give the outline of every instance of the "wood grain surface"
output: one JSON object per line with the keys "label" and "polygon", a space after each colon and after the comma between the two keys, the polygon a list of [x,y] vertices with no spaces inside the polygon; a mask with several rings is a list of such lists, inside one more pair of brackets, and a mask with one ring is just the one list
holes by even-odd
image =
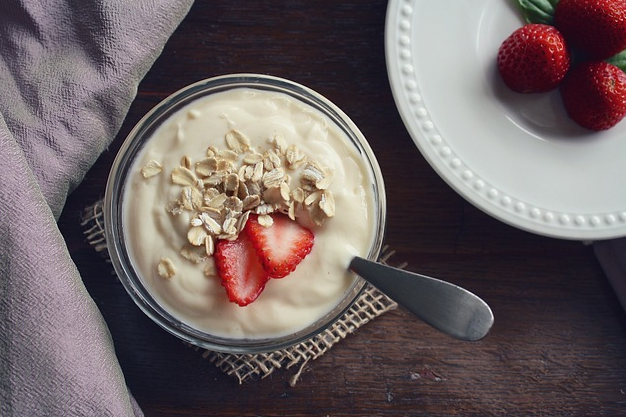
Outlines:
{"label": "wood grain surface", "polygon": [[[576,415],[626,415],[626,316],[589,245],[537,236],[503,224],[481,212],[450,189],[421,156],[399,117],[390,89],[385,63],[384,30],[387,2],[380,0],[358,1],[197,1],[141,84],[136,99],[117,138],[70,197],[59,223],[72,255],[89,290],[108,323],[128,385],[147,416],[311,416]],[[397,251],[394,260],[408,262],[407,268],[457,283],[482,296],[492,307],[496,320],[490,336],[477,343],[461,342],[439,333],[401,309],[385,314],[335,346],[329,353],[307,364],[295,388],[287,383],[295,370],[279,370],[267,378],[240,384],[181,342],[160,329],[141,313],[111,274],[110,268],[86,242],[79,224],[81,209],[102,197],[111,163],[124,137],[143,114],[169,94],[186,85],[210,76],[240,72],[264,73],[288,78],[317,90],[342,108],[364,132],[377,156],[386,181],[388,200],[387,244]]]}

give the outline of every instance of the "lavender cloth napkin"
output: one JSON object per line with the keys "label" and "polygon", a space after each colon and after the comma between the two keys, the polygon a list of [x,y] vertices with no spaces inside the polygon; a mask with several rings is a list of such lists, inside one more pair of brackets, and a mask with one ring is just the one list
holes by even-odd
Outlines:
{"label": "lavender cloth napkin", "polygon": [[598,241],[594,243],[594,251],[615,291],[620,301],[623,308],[626,309],[626,238],[603,241]]}
{"label": "lavender cloth napkin", "polygon": [[87,293],[56,223],[68,195],[114,137],[136,93],[138,83],[157,57],[168,38],[190,8],[192,0],[4,0],[0,9],[0,416],[122,416],[143,414],[129,393],[115,355],[109,332],[96,306]]}

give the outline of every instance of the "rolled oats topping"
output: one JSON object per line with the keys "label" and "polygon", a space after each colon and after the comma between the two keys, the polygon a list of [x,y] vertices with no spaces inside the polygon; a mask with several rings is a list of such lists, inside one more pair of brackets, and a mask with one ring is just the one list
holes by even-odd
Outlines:
{"label": "rolled oats topping", "polygon": [[181,160],[181,166],[182,166],[188,169],[191,169],[192,164],[191,159],[187,156],[183,156],[183,157]]}
{"label": "rolled oats topping", "polygon": [[175,266],[172,260],[168,258],[163,258],[158,262],[157,268],[158,274],[162,277],[167,279],[171,278],[175,275],[177,271]]}
{"label": "rolled oats topping", "polygon": [[234,129],[226,133],[225,138],[229,149],[238,154],[240,154],[246,151],[250,148],[250,140],[242,133]]}
{"label": "rolled oats topping", "polygon": [[150,160],[146,165],[142,167],[141,172],[142,176],[147,179],[148,178],[155,176],[161,173],[162,169],[162,165],[157,161],[153,160]]}
{"label": "rolled oats topping", "polygon": [[[244,227],[250,214],[259,214],[259,223],[266,227],[272,226],[272,213],[278,212],[285,213],[294,221],[298,215],[306,214],[315,225],[321,225],[326,219],[334,216],[335,210],[334,198],[328,189],[334,179],[332,170],[310,159],[308,155],[279,135],[268,139],[269,148],[262,152],[252,147],[249,138],[240,130],[232,129],[224,134],[224,148],[209,146],[205,155],[200,155],[193,164],[193,155],[185,155],[171,173],[171,186],[181,186],[179,197],[166,203],[165,209],[172,217],[186,213],[191,214],[187,234],[187,242],[181,250],[182,257],[194,263],[206,261],[213,255],[216,239],[235,239]],[[159,162],[151,160],[141,171],[145,179],[158,174],[164,169]],[[161,260],[158,267],[160,276],[168,278],[177,271],[170,260]]]}
{"label": "rolled oats topping", "polygon": [[204,247],[195,246],[190,244],[185,244],[181,249],[180,253],[182,257],[192,262],[193,263],[198,264],[206,260],[207,254]]}
{"label": "rolled oats topping", "polygon": [[173,183],[176,184],[186,186],[195,186],[198,180],[195,174],[189,169],[182,166],[180,166],[175,168],[172,172],[171,177]]}

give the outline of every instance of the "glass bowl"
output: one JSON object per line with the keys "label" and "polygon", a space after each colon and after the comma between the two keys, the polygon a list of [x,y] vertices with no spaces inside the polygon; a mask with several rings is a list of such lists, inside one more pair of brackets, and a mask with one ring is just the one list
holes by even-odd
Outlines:
{"label": "glass bowl", "polygon": [[332,309],[309,324],[278,336],[260,337],[233,337],[215,334],[195,327],[179,317],[177,313],[162,302],[145,283],[131,256],[129,237],[133,232],[124,221],[124,207],[125,191],[129,186],[129,173],[144,146],[152,136],[168,119],[194,101],[218,93],[242,88],[286,95],[300,105],[308,106],[322,113],[348,138],[368,172],[363,173],[370,181],[372,199],[371,204],[373,238],[367,253],[357,254],[372,260],[377,260],[382,246],[386,216],[386,199],[382,175],[375,157],[364,136],[347,115],[327,99],[309,88],[288,80],[265,75],[251,74],[235,74],[210,78],[190,85],[176,92],[164,100],[143,117],[126,138],[114,162],[108,179],[104,202],[104,219],[106,239],[111,260],[118,277],[132,299],[143,312],[165,330],[185,341],[197,346],[214,351],[239,354],[269,352],[295,345],[325,330],[344,314],[358,298],[365,286],[365,281],[355,276],[348,289]]}

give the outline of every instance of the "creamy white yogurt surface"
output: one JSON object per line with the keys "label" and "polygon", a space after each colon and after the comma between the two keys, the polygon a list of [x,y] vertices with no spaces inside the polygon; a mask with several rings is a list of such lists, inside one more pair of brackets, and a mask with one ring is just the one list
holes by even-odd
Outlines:
{"label": "creamy white yogurt surface", "polygon": [[[124,224],[127,244],[132,261],[143,282],[154,298],[175,317],[193,327],[218,336],[236,338],[260,338],[281,336],[301,330],[330,312],[353,283],[354,277],[346,268],[354,255],[367,256],[375,236],[376,224],[373,189],[373,175],[345,134],[320,112],[284,94],[252,89],[234,89],[198,99],[176,113],[155,132],[140,153],[129,174],[123,200]],[[317,227],[305,218],[297,218],[314,232],[315,238],[313,249],[293,273],[282,279],[271,279],[257,300],[244,308],[230,302],[218,276],[205,276],[202,264],[194,264],[180,255],[180,250],[187,242],[190,216],[186,214],[175,216],[165,210],[168,201],[179,198],[181,187],[172,184],[171,173],[186,155],[194,162],[205,157],[208,146],[226,150],[225,133],[235,128],[249,138],[253,147],[261,153],[272,146],[268,140],[280,134],[287,144],[296,144],[309,158],[333,169],[334,178],[330,188],[335,200],[336,214]],[[157,266],[161,258],[170,258],[178,269],[172,278],[164,278],[157,273]],[[152,159],[163,165],[161,174],[145,179],[139,172]]]}

